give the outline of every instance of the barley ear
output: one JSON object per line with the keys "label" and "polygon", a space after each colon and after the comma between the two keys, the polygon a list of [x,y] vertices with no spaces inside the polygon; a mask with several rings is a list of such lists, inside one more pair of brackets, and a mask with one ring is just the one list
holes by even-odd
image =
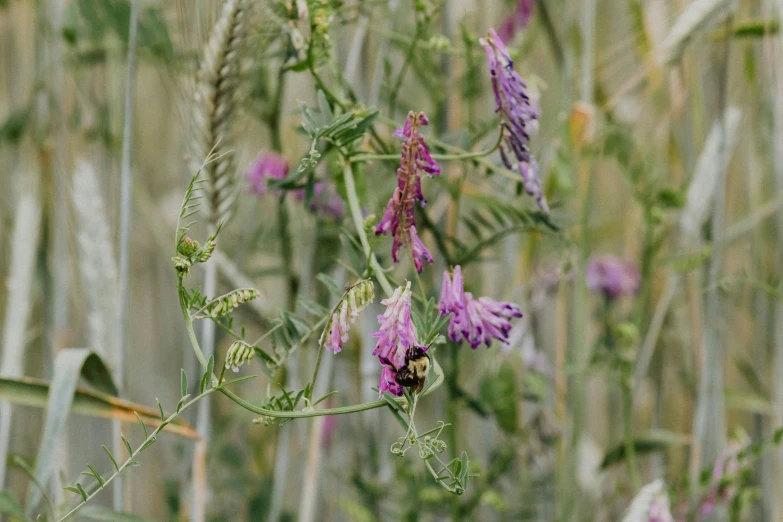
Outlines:
{"label": "barley ear", "polygon": [[229,154],[231,143],[231,126],[236,107],[240,68],[239,54],[245,40],[249,0],[225,0],[221,15],[215,24],[205,47],[199,70],[195,97],[194,114],[196,149],[200,162],[212,152],[219,156],[217,160],[206,165],[204,174],[207,209],[210,223],[225,222],[231,215],[238,191],[238,186],[234,154]]}

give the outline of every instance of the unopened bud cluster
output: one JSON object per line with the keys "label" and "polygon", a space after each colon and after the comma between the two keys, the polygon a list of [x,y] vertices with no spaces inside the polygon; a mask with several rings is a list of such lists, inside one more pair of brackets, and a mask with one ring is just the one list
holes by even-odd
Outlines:
{"label": "unopened bud cluster", "polygon": [[254,347],[242,341],[235,341],[230,347],[227,353],[225,363],[225,369],[231,369],[234,373],[238,372],[240,367],[246,362],[249,362],[254,357]]}
{"label": "unopened bud cluster", "polygon": [[247,288],[235,290],[225,295],[214,300],[207,306],[206,315],[213,318],[217,318],[228,314],[243,303],[259,297],[260,293],[254,289]]}
{"label": "unopened bud cluster", "polygon": [[172,261],[176,270],[183,275],[187,275],[190,269],[194,264],[203,263],[209,260],[216,248],[216,243],[214,239],[210,238],[203,246],[196,240],[189,237],[183,237],[177,245],[177,250],[180,255],[172,258]]}

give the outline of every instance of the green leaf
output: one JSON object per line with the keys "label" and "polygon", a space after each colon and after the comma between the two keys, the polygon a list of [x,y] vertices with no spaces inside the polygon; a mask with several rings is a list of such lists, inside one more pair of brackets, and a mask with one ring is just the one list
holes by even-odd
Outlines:
{"label": "green leaf", "polygon": [[112,462],[113,465],[116,471],[119,472],[119,467],[116,460],[112,454],[109,450],[105,445],[102,445],[102,447]]}
{"label": "green leaf", "polygon": [[214,355],[211,355],[208,361],[207,368],[207,369],[205,373],[207,377],[206,378],[207,384],[210,381],[214,372],[214,368],[215,362]]}
{"label": "green leaf", "polygon": [[459,474],[459,481],[464,484],[465,480],[466,481],[469,470],[468,455],[464,450],[461,455],[460,461],[461,465],[461,470]]}
{"label": "green leaf", "polygon": [[343,296],[343,290],[332,277],[324,273],[320,273],[316,275],[316,279],[326,286],[329,291],[334,295],[338,297]]}
{"label": "green leaf", "polygon": [[83,502],[86,502],[88,497],[86,493],[80,483],[76,482],[75,486],[67,486],[63,489],[65,489],[74,493],[78,495],[82,498]]}
{"label": "green leaf", "polygon": [[180,400],[178,402],[176,408],[176,413],[180,412],[182,407],[189,398],[190,398],[190,394],[185,394],[187,395],[182,396]]}
{"label": "green leaf", "polygon": [[19,143],[24,135],[30,121],[30,115],[31,113],[29,108],[24,108],[11,113],[8,117],[0,126],[0,145],[7,143],[11,145],[15,145]]}
{"label": "green leaf", "polygon": [[142,467],[143,465],[142,463],[134,460],[135,461],[131,461],[125,466],[128,467]]}
{"label": "green leaf", "polygon": [[188,381],[187,376],[184,369],[182,369],[181,372],[181,397],[183,397],[187,395],[188,385]]}
{"label": "green leaf", "polygon": [[152,445],[156,442],[156,437],[153,436],[146,441],[145,442],[140,448],[138,452],[140,453]]}
{"label": "green leaf", "polygon": [[163,410],[162,406],[157,397],[156,401],[158,408],[161,422],[165,422],[166,421],[166,417]]}
{"label": "green leaf", "polygon": [[133,451],[132,447],[127,439],[121,433],[121,438],[123,443],[125,446],[128,453],[128,457],[132,456],[133,455]]}
{"label": "green leaf", "polygon": [[139,424],[141,426],[144,436],[145,440],[148,436],[148,435],[146,427],[144,423],[138,413],[134,411],[134,415],[135,414]]}
{"label": "green leaf", "polygon": [[313,406],[317,405],[330,397],[335,394],[338,393],[338,390],[335,390],[328,393],[322,397],[316,400],[313,404]]}
{"label": "green leaf", "polygon": [[6,490],[0,490],[0,514],[8,515],[14,517],[24,520],[26,520],[26,516],[20,504],[10,491]]}
{"label": "green leaf", "polygon": [[[666,441],[655,439],[640,439],[633,440],[634,451],[638,455],[643,455],[663,451],[668,447],[669,443]],[[607,452],[600,466],[602,470],[624,461],[626,457],[626,451],[625,444],[622,443]]]}
{"label": "green leaf", "polygon": [[105,484],[105,480],[103,478],[95,469],[92,465],[88,464],[87,465],[89,472],[82,472],[82,474],[94,477],[98,482],[101,488],[104,488]]}
{"label": "green leaf", "polygon": [[770,397],[767,389],[764,385],[761,378],[752,364],[747,360],[740,357],[735,357],[735,364],[745,380],[757,395],[766,399]]}

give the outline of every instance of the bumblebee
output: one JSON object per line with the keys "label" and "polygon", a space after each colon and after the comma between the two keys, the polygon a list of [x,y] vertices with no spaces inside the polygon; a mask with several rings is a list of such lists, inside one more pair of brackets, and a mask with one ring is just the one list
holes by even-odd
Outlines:
{"label": "bumblebee", "polygon": [[406,355],[405,366],[396,372],[395,380],[398,384],[405,387],[411,388],[414,393],[419,393],[423,388],[428,373],[430,368],[430,357],[426,352],[424,347],[417,346],[410,348]]}

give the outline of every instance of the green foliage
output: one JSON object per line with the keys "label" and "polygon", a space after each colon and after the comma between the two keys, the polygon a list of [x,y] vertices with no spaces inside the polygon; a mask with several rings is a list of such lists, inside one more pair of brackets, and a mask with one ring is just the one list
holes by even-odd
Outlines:
{"label": "green foliage", "polygon": [[433,344],[445,344],[445,337],[439,333],[450,320],[451,314],[441,317],[436,300],[431,296],[426,302],[422,304],[417,302],[412,308],[411,318],[419,338],[418,341],[423,345],[429,347]]}
{"label": "green foliage", "polygon": [[26,520],[26,516],[20,504],[10,491],[6,490],[0,490],[0,514],[7,515],[22,520]]}
{"label": "green foliage", "polygon": [[489,406],[499,427],[508,434],[513,434],[518,431],[519,419],[519,405],[520,395],[516,372],[509,362],[505,362],[496,370],[488,370],[481,378],[479,390],[479,398]]}
{"label": "green foliage", "polygon": [[0,126],[0,146],[7,144],[13,146],[19,144],[29,126],[31,118],[31,111],[29,107],[26,107],[12,112]]}
{"label": "green foliage", "polygon": [[[77,64],[88,65],[105,60],[105,49],[106,39],[110,36],[119,40],[123,46],[128,46],[130,13],[130,0],[77,0],[68,6],[61,35],[74,51]],[[138,38],[138,48],[141,54],[165,63],[173,61],[175,57],[175,52],[163,12],[160,7],[148,6],[139,13]]]}
{"label": "green foliage", "polygon": [[448,238],[449,241],[457,246],[457,253],[454,257],[454,265],[458,264],[464,267],[470,263],[484,261],[482,255],[485,250],[496,244],[502,239],[512,234],[521,232],[552,233],[559,230],[546,215],[536,210],[521,209],[516,206],[498,201],[492,198],[476,198],[481,208],[474,209],[467,215],[462,217],[462,222],[474,238],[474,242],[468,245],[456,238]]}

